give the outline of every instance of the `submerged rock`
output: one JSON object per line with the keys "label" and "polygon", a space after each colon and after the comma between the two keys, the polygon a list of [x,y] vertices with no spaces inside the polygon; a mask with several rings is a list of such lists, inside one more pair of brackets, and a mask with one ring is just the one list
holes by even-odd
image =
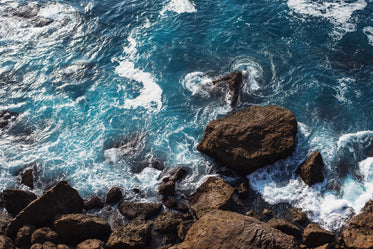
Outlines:
{"label": "submerged rock", "polygon": [[218,87],[225,87],[224,83],[225,85],[226,83],[228,87],[231,95],[230,102],[231,100],[231,106],[234,106],[237,102],[239,94],[239,90],[243,80],[243,76],[242,72],[238,71],[235,72],[230,74],[220,79],[213,81],[213,84]]}
{"label": "submerged rock", "polygon": [[302,179],[306,184],[310,186],[316,183],[321,182],[324,180],[324,176],[323,172],[324,168],[324,165],[320,152],[316,151],[309,156],[304,163],[303,163],[298,167],[296,172],[299,173]]}
{"label": "submerged rock", "polygon": [[286,158],[292,154],[295,149],[295,138],[297,131],[297,122],[293,114],[287,109],[276,106],[252,106],[225,117],[214,120],[209,123],[197,148],[200,151],[210,156],[223,162],[232,169],[242,173],[251,173],[267,164],[271,164],[280,159]]}
{"label": "submerged rock", "polygon": [[17,189],[8,189],[3,191],[4,201],[4,205],[8,212],[13,216],[15,216],[32,201],[36,199],[36,195],[34,193]]}
{"label": "submerged rock", "polygon": [[163,204],[159,203],[139,203],[125,202],[121,202],[119,206],[119,210],[121,214],[125,216],[129,219],[133,219],[140,216],[144,218],[144,219],[148,219],[155,216],[157,214],[158,214]]}
{"label": "submerged rock", "polygon": [[37,27],[41,27],[46,26],[53,22],[53,20],[51,19],[42,17],[37,15],[39,12],[40,8],[37,6],[22,6],[12,12],[12,15],[15,16],[26,19],[29,19],[33,25],[33,26]]}

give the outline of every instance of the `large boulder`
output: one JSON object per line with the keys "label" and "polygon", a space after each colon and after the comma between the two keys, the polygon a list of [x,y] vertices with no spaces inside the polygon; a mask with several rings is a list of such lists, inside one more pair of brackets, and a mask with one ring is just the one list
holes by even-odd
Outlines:
{"label": "large boulder", "polygon": [[321,246],[328,243],[334,242],[335,238],[335,235],[331,232],[324,229],[317,224],[313,223],[311,223],[304,229],[303,236],[303,244],[307,245],[307,246],[312,248],[316,247]]}
{"label": "large boulder", "polygon": [[104,204],[99,197],[96,196],[94,197],[89,200],[84,202],[84,208],[85,210],[96,209],[100,209],[104,207]]}
{"label": "large boulder", "polygon": [[83,200],[75,189],[74,189],[65,181],[61,181],[49,190],[45,192],[42,196],[33,201],[16,216],[7,226],[6,233],[9,237],[14,238],[19,228],[27,224],[32,225],[36,225],[41,226],[50,224],[53,220],[54,216],[58,214],[74,213],[79,212],[83,209]]}
{"label": "large boulder", "polygon": [[17,189],[8,189],[3,191],[4,201],[4,205],[8,212],[9,213],[13,216],[15,216],[32,201],[36,199],[36,195],[34,193]]}
{"label": "large boulder", "polygon": [[250,173],[266,165],[287,157],[291,155],[295,149],[295,138],[297,131],[297,122],[293,114],[287,109],[277,106],[253,106],[234,113],[228,116],[214,120],[209,123],[197,148],[200,151],[210,156],[223,162],[232,169],[244,173]]}
{"label": "large boulder", "polygon": [[125,216],[129,219],[133,219],[140,216],[145,217],[143,218],[148,219],[158,214],[163,204],[159,203],[141,203],[125,202],[121,202],[119,206],[119,210],[121,214]]}
{"label": "large boulder", "polygon": [[189,199],[189,203],[191,208],[196,214],[198,218],[202,217],[204,214],[212,210],[219,209],[227,210],[231,208],[231,202],[232,196],[234,192],[234,188],[229,185],[222,179],[215,177],[210,177],[207,181],[200,185],[197,189],[195,193],[193,193]]}
{"label": "large boulder", "polygon": [[10,238],[3,235],[0,235],[0,249],[16,249],[16,248],[13,242]]}
{"label": "large boulder", "polygon": [[228,87],[230,92],[230,96],[231,106],[235,105],[238,99],[239,94],[239,90],[243,80],[243,76],[242,72],[238,71],[235,72],[230,74],[224,77],[217,80],[213,81],[213,84],[218,87]]}
{"label": "large boulder", "polygon": [[65,243],[70,244],[75,244],[83,241],[89,239],[99,239],[105,242],[109,237],[111,232],[111,228],[109,224],[105,219],[105,218],[92,215],[80,214],[67,214],[62,216],[54,222],[54,227],[58,234]]}
{"label": "large boulder", "polygon": [[244,249],[248,248],[253,249],[270,249],[274,248],[279,249],[294,249],[298,247],[292,236],[285,234],[254,218],[228,211],[216,210],[208,213],[194,223],[189,230],[183,243],[170,247],[173,249],[185,249],[189,248],[202,249],[214,249],[212,248],[229,249],[233,248],[238,249]]}
{"label": "large boulder", "polygon": [[114,187],[110,189],[106,196],[106,203],[111,204],[115,204],[119,202],[122,199],[123,195],[121,189],[118,187]]}
{"label": "large boulder", "polygon": [[164,212],[166,213],[162,213],[155,219],[153,229],[158,231],[163,234],[168,233],[176,232],[177,230],[178,225],[183,221],[183,215],[179,213],[175,212]]}
{"label": "large boulder", "polygon": [[297,168],[296,172],[301,175],[300,176],[305,183],[310,186],[316,183],[321,182],[324,180],[324,175],[323,173],[324,169],[324,165],[320,152],[317,151],[313,153]]}
{"label": "large boulder", "polygon": [[39,243],[42,244],[48,241],[55,243],[59,242],[58,241],[58,234],[50,228],[48,227],[44,227],[36,230],[32,233],[31,240],[31,244],[35,244]]}

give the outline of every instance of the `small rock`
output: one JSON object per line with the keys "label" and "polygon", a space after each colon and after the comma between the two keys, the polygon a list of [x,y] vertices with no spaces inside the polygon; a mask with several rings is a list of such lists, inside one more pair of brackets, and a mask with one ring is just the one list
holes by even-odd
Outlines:
{"label": "small rock", "polygon": [[177,167],[175,168],[174,168],[169,172],[171,177],[171,180],[176,181],[181,180],[187,173],[186,169],[185,169],[181,167]]}
{"label": "small rock", "polygon": [[0,249],[16,249],[15,245],[14,245],[12,240],[10,238],[3,235],[0,235]]}
{"label": "small rock", "polygon": [[159,193],[164,196],[174,196],[175,194],[175,182],[171,180],[167,182],[165,182],[158,187]]}
{"label": "small rock", "polygon": [[12,219],[10,215],[0,215],[0,233],[1,235],[5,235],[5,232],[6,228],[11,221]]}
{"label": "small rock", "polygon": [[88,239],[90,240],[86,240],[81,243],[77,245],[76,249],[106,249],[106,246],[104,242],[100,240],[94,239]]}
{"label": "small rock", "polygon": [[194,223],[194,221],[192,220],[186,220],[188,221],[184,221],[179,224],[177,228],[177,232],[178,236],[182,241],[184,240],[187,233],[190,228]]}
{"label": "small rock", "polygon": [[15,239],[15,244],[18,246],[23,246],[30,245],[31,243],[31,237],[36,228],[34,226],[26,225],[19,229]]}
{"label": "small rock", "polygon": [[293,221],[298,223],[299,224],[303,225],[307,223],[308,222],[309,222],[307,217],[305,213],[297,209],[292,208],[291,207],[289,211],[291,216],[291,217]]}
{"label": "small rock", "polygon": [[15,216],[32,201],[36,199],[36,195],[34,193],[17,189],[8,189],[3,191],[5,208],[6,208],[9,213],[13,216]]}
{"label": "small rock", "polygon": [[84,208],[85,210],[96,209],[100,209],[104,207],[104,205],[100,198],[96,196],[96,197],[91,198],[89,201],[85,201],[84,204]]}
{"label": "small rock", "polygon": [[171,208],[170,209],[175,207],[177,206],[177,202],[176,198],[172,197],[170,198],[168,198],[165,202],[164,200],[164,204],[167,208]]}
{"label": "small rock", "polygon": [[121,214],[125,216],[129,219],[133,219],[140,216],[144,217],[146,219],[152,218],[154,216],[159,213],[160,209],[161,209],[162,205],[161,203],[141,203],[125,202],[121,202],[119,206],[119,210]]}
{"label": "small rock", "polygon": [[183,213],[187,213],[190,209],[189,210],[189,205],[185,202],[181,202],[177,205],[176,210],[181,212]]}
{"label": "small rock", "polygon": [[267,222],[267,224],[274,228],[279,230],[289,235],[291,235],[297,238],[300,238],[301,236],[301,230],[295,225],[288,221],[283,219],[273,218]]}
{"label": "small rock", "polygon": [[57,249],[57,246],[53,243],[49,241],[47,241],[43,243],[43,249]]}
{"label": "small rock", "polygon": [[247,198],[249,195],[249,190],[247,184],[243,182],[242,182],[236,187],[235,188],[235,192],[242,198]]}
{"label": "small rock", "polygon": [[213,84],[217,86],[219,86],[223,84],[221,83],[226,83],[227,84],[230,91],[231,97],[230,102],[231,100],[231,106],[234,106],[236,103],[238,99],[239,91],[241,83],[242,85],[243,80],[243,76],[242,72],[238,71],[235,72],[220,79],[213,81]]}
{"label": "small rock", "polygon": [[318,225],[313,223],[311,223],[304,229],[303,238],[303,244],[313,248],[316,247],[321,246],[327,243],[331,243],[335,240],[335,236],[333,233],[322,228]]}
{"label": "small rock", "polygon": [[153,229],[158,231],[163,234],[177,231],[177,227],[183,220],[183,215],[179,213],[173,212],[164,212],[166,213],[162,213],[155,219]]}
{"label": "small rock", "polygon": [[23,173],[21,175],[21,183],[31,188],[32,190],[34,186],[33,183],[33,169],[29,169],[27,170]]}
{"label": "small rock", "polygon": [[107,194],[106,199],[106,203],[111,204],[115,204],[119,202],[122,198],[122,192],[119,187],[112,187]]}
{"label": "small rock", "polygon": [[321,182],[324,180],[323,169],[324,171],[324,165],[320,152],[314,152],[313,154],[308,157],[306,161],[299,166],[296,171],[296,173],[299,173],[302,179],[306,184],[310,186],[316,183]]}
{"label": "small rock", "polygon": [[261,220],[261,216],[259,215],[257,211],[253,210],[250,210],[244,215],[258,219],[259,221]]}
{"label": "small rock", "polygon": [[29,248],[32,249],[43,249],[43,244],[37,243],[38,244],[34,244]]}
{"label": "small rock", "polygon": [[273,217],[274,215],[274,214],[273,210],[266,208],[264,208],[262,212],[262,214],[265,218],[269,219]]}
{"label": "small rock", "polygon": [[42,244],[47,241],[54,242],[52,243],[57,243],[58,239],[58,234],[50,228],[48,227],[44,227],[36,230],[32,233],[31,240],[31,244],[35,244],[38,243]]}

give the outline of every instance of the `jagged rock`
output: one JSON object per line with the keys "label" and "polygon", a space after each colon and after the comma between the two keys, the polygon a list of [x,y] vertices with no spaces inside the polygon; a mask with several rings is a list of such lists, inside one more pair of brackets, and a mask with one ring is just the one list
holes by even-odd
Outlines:
{"label": "jagged rock", "polygon": [[6,228],[11,221],[12,219],[10,215],[0,215],[0,233],[1,235],[5,235],[5,232]]}
{"label": "jagged rock", "polygon": [[237,102],[239,93],[240,85],[242,84],[243,78],[242,72],[238,71],[235,72],[220,79],[213,81],[213,84],[216,86],[222,86],[224,87],[223,83],[227,84],[230,91],[231,96],[230,100],[231,102],[231,106],[234,106]]}
{"label": "jagged rock", "polygon": [[31,244],[35,244],[38,243],[43,244],[43,243],[48,241],[52,242],[57,243],[58,239],[58,234],[50,228],[48,227],[44,227],[36,230],[32,233],[31,240]]}
{"label": "jagged rock", "polygon": [[6,110],[1,110],[0,113],[0,129],[8,128],[9,122],[14,120],[18,117],[19,113],[13,112]]}
{"label": "jagged rock", "polygon": [[266,208],[264,208],[262,212],[262,214],[264,218],[269,219],[273,217],[274,215],[274,211],[270,209]]}
{"label": "jagged rock", "polygon": [[301,236],[301,230],[295,225],[288,221],[283,219],[273,218],[267,222],[267,224],[274,228],[279,230],[286,234],[291,235],[297,238],[300,238]]}
{"label": "jagged rock", "polygon": [[142,217],[138,217],[127,224],[120,227],[115,231],[111,234],[106,245],[110,249],[123,249],[132,248],[136,249],[145,248],[149,244],[150,240],[151,221],[145,221]]}
{"label": "jagged rock", "polygon": [[159,193],[164,196],[174,196],[175,194],[175,181],[171,180],[170,180],[166,182],[165,182],[158,187]]}
{"label": "jagged rock", "polygon": [[10,238],[3,235],[0,235],[0,249],[16,249],[16,248],[13,242]]}
{"label": "jagged rock", "polygon": [[33,169],[29,169],[27,170],[21,174],[21,183],[31,188],[32,189],[34,185],[33,184]]}
{"label": "jagged rock", "polygon": [[34,244],[29,248],[32,249],[43,249],[43,245],[39,243],[35,244]]}
{"label": "jagged rock", "polygon": [[43,243],[43,249],[57,249],[57,247],[53,242],[47,241]]}
{"label": "jagged rock", "polygon": [[77,245],[76,249],[105,249],[107,248],[104,242],[100,240],[94,239],[88,239],[90,240],[86,240],[81,243]]}
{"label": "jagged rock", "polygon": [[313,154],[308,157],[306,161],[299,166],[295,172],[299,173],[302,179],[306,184],[310,186],[316,183],[321,182],[324,180],[323,169],[324,171],[324,165],[320,152],[314,152]]}
{"label": "jagged rock", "polygon": [[230,186],[222,179],[214,177],[210,177],[207,181],[202,184],[197,189],[195,193],[193,193],[189,199],[189,203],[191,208],[196,214],[198,218],[202,217],[206,213],[215,209],[220,209],[227,210],[231,208],[231,200],[234,190],[234,188]]}
{"label": "jagged rock", "polygon": [[110,189],[106,196],[106,203],[111,204],[115,204],[119,202],[122,198],[122,192],[119,187],[114,187]]}
{"label": "jagged rock", "polygon": [[54,227],[58,234],[66,244],[75,244],[83,241],[89,239],[99,239],[103,241],[106,241],[110,235],[111,231],[110,225],[105,219],[105,218],[92,215],[78,214],[66,214],[55,220]]}
{"label": "jagged rock", "polygon": [[32,201],[36,199],[36,195],[34,193],[17,189],[8,189],[3,191],[4,199],[4,203],[5,207],[9,213],[13,216],[15,216]]}
{"label": "jagged rock", "polygon": [[261,220],[261,216],[259,215],[257,211],[253,210],[250,210],[244,215],[255,218],[256,219]]}
{"label": "jagged rock", "polygon": [[183,215],[179,213],[173,212],[164,212],[166,213],[162,213],[155,219],[153,229],[158,231],[163,234],[167,233],[174,232],[177,230],[177,226],[183,221]]}
{"label": "jagged rock", "polygon": [[172,168],[168,173],[170,176],[170,180],[175,181],[181,180],[187,173],[186,169],[182,167],[174,167],[176,168]]}
{"label": "jagged rock", "polygon": [[51,223],[55,215],[60,214],[80,212],[83,208],[83,201],[76,190],[71,187],[66,181],[61,181],[41,196],[32,202],[17,215],[14,220],[9,223],[7,228],[6,233],[9,237],[14,238],[19,228],[26,224],[43,226],[41,225],[47,225]]}
{"label": "jagged rock", "polygon": [[133,219],[140,216],[145,217],[143,218],[148,219],[158,214],[163,204],[159,203],[137,203],[127,202],[123,202],[119,204],[119,209],[120,213],[130,219]]}
{"label": "jagged rock", "polygon": [[226,249],[236,248],[267,249],[294,249],[298,247],[293,238],[293,237],[283,233],[256,219],[229,211],[216,210],[208,213],[194,223],[189,230],[183,243],[170,247],[173,249],[200,248],[209,249],[217,248]]}
{"label": "jagged rock", "polygon": [[372,200],[368,200],[370,201],[366,202],[362,210],[360,211],[365,212],[373,212],[373,202]]}
{"label": "jagged rock", "polygon": [[185,202],[181,202],[177,205],[176,210],[181,212],[184,213],[188,212],[189,210],[189,205]]}
{"label": "jagged rock", "polygon": [[335,236],[333,233],[322,228],[318,225],[313,223],[311,223],[304,229],[303,238],[303,244],[313,248],[316,247],[324,245],[324,244],[333,242],[335,240]]}
{"label": "jagged rock", "polygon": [[214,120],[209,123],[197,148],[200,151],[214,158],[223,162],[232,169],[242,173],[250,173],[266,165],[287,157],[291,155],[295,149],[295,138],[297,131],[297,122],[293,114],[288,110],[284,108],[276,106],[252,106],[225,117]]}
{"label": "jagged rock", "polygon": [[15,240],[15,244],[18,246],[23,246],[30,245],[31,243],[31,237],[36,228],[34,226],[26,225],[25,225],[18,230]]}
{"label": "jagged rock", "polygon": [[104,207],[104,205],[100,198],[96,196],[96,197],[91,198],[89,201],[85,201],[84,204],[84,208],[85,210],[96,209],[100,209]]}
{"label": "jagged rock", "polygon": [[194,223],[196,221],[192,220],[186,220],[188,221],[184,221],[179,224],[177,228],[177,232],[178,236],[182,241],[184,240],[186,235],[188,231]]}
{"label": "jagged rock", "polygon": [[293,221],[299,224],[303,225],[309,222],[307,217],[305,213],[299,210],[292,208],[289,209],[290,215]]}
{"label": "jagged rock", "polygon": [[177,206],[177,202],[176,198],[172,197],[164,201],[164,205],[168,208],[173,208]]}

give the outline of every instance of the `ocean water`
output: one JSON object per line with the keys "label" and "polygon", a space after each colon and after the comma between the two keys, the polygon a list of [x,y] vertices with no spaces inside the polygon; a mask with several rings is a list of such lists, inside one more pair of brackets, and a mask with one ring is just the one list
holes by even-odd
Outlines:
{"label": "ocean water", "polygon": [[[103,195],[111,186],[120,186],[129,200],[155,201],[160,199],[157,189],[162,171],[150,166],[158,161],[167,168],[183,166],[188,169],[189,175],[177,188],[186,195],[194,190],[207,176],[215,173],[214,162],[197,151],[196,147],[209,121],[247,106],[276,104],[291,109],[298,121],[297,150],[292,156],[260,170],[248,176],[251,186],[270,203],[287,202],[305,211],[312,220],[331,230],[338,230],[353,213],[358,213],[366,201],[373,197],[373,2],[369,0],[228,0],[168,0],[130,1],[126,0],[98,1],[30,1],[0,0],[0,108],[17,112],[21,115],[0,135],[0,190],[12,187],[27,188],[19,183],[18,173],[26,167],[33,167],[37,177],[35,192],[39,194],[58,180],[67,180],[84,197]],[[314,150],[320,151],[326,165],[326,180],[309,188],[294,174],[295,168]],[[237,70],[244,71],[245,79],[237,106],[230,108],[228,93],[219,92],[213,86],[211,81]],[[33,19],[16,13],[27,8],[33,10],[38,18],[46,18],[54,21],[46,26],[37,25]],[[132,188],[138,188],[142,194],[134,194]]]}

